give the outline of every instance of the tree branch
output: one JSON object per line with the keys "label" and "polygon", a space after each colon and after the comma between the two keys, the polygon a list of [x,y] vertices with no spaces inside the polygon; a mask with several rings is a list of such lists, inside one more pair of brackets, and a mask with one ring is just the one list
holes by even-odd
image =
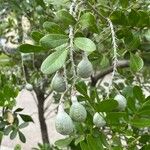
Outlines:
{"label": "tree branch", "polygon": [[[113,71],[113,66],[108,67],[106,70],[105,70],[101,72],[96,75],[91,77],[91,86],[95,86],[99,79],[100,79],[105,76],[109,74]],[[121,60],[123,61],[119,61],[117,64],[117,69],[120,68],[124,68],[129,67],[129,61],[127,60]]]}

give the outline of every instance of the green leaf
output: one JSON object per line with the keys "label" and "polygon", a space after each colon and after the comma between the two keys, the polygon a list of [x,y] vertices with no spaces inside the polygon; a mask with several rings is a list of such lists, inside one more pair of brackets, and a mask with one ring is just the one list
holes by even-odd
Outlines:
{"label": "green leaf", "polygon": [[7,124],[7,122],[1,121],[0,124],[0,129],[5,127]]}
{"label": "green leaf", "polygon": [[120,0],[120,3],[123,8],[124,8],[128,7],[129,3],[129,0]]}
{"label": "green leaf", "polygon": [[17,136],[17,132],[18,132],[16,129],[12,131],[10,135],[10,139],[12,140]]}
{"label": "green leaf", "polygon": [[63,48],[64,49],[55,52],[49,55],[43,62],[41,66],[41,71],[45,74],[51,74],[55,72],[63,66],[66,60],[67,56],[68,50]]}
{"label": "green leaf", "polygon": [[87,87],[85,83],[86,82],[82,82],[82,81],[78,83],[74,86],[76,86],[76,90],[81,94],[85,96],[87,95]]}
{"label": "green leaf", "polygon": [[140,18],[139,23],[138,21],[138,26],[143,26],[141,27],[148,26],[149,26],[150,23],[148,22],[150,22],[149,13],[145,11],[141,10],[139,11],[138,11]]}
{"label": "green leaf", "polygon": [[142,105],[145,106],[150,106],[150,97],[149,95],[146,99],[146,102]]}
{"label": "green leaf", "polygon": [[127,25],[127,19],[125,15],[122,11],[115,11],[111,14],[110,18],[113,23],[119,25]]}
{"label": "green leaf", "polygon": [[150,148],[150,144],[145,145],[147,144],[145,144],[140,150],[149,150]]}
{"label": "green leaf", "polygon": [[37,31],[33,31],[31,34],[32,39],[37,42],[41,41],[39,40],[45,35],[42,33]]}
{"label": "green leaf", "polygon": [[139,20],[139,16],[138,12],[132,9],[128,16],[128,20],[130,25],[135,26],[137,25]]}
{"label": "green leaf", "polygon": [[134,126],[139,128],[150,127],[150,119],[140,118],[138,119],[134,119],[130,121],[130,124]]}
{"label": "green leaf", "polygon": [[23,133],[19,131],[19,139],[24,143],[26,143],[26,139]]}
{"label": "green leaf", "polygon": [[41,38],[40,42],[43,47],[48,48],[55,48],[63,44],[67,43],[68,39],[68,36],[61,34],[49,34],[47,35],[42,38]]}
{"label": "green leaf", "polygon": [[93,135],[88,135],[87,138],[87,142],[91,150],[100,150],[98,149],[103,150],[103,148],[102,144],[100,140],[100,138],[96,137],[91,136]]}
{"label": "green leaf", "polygon": [[84,135],[78,135],[80,136],[76,139],[75,140],[75,145],[77,145],[82,141],[84,141],[85,137]]}
{"label": "green leaf", "polygon": [[150,101],[147,97],[146,99],[142,106],[138,111],[138,114],[141,116],[150,116]]}
{"label": "green leaf", "polygon": [[30,124],[27,122],[25,122],[19,125],[19,129],[21,129],[26,127]]}
{"label": "green leaf", "polygon": [[50,22],[46,21],[45,23],[44,21],[43,28],[45,28],[49,33],[60,34],[64,34],[64,32],[59,25],[53,22]]}
{"label": "green leaf", "polygon": [[75,38],[74,42],[77,48],[81,49],[82,50],[90,53],[96,50],[96,46],[94,42],[88,38],[82,37],[79,37]]}
{"label": "green leaf", "polygon": [[147,132],[146,134],[143,134],[139,140],[140,143],[144,143],[145,144],[150,141],[150,136]]}
{"label": "green leaf", "polygon": [[96,20],[93,14],[89,12],[85,13],[80,17],[79,23],[81,24],[82,29],[88,29],[93,32],[98,33],[98,29],[96,24]]}
{"label": "green leaf", "polygon": [[9,126],[5,128],[4,131],[4,135],[8,135],[11,131],[12,130],[12,126]]}
{"label": "green leaf", "polygon": [[23,121],[28,122],[34,122],[31,116],[23,114],[19,114]]}
{"label": "green leaf", "polygon": [[60,148],[64,148],[68,146],[72,141],[74,138],[72,137],[68,137],[70,138],[61,139],[56,141],[55,144],[56,146]]}
{"label": "green leaf", "polygon": [[63,44],[55,48],[55,51],[61,51],[62,49],[66,49],[68,45],[68,43],[64,43],[66,44]]}
{"label": "green leaf", "polygon": [[19,51],[23,53],[28,53],[35,52],[36,53],[41,52],[45,50],[43,47],[29,44],[23,44],[19,46]]}
{"label": "green leaf", "polygon": [[133,51],[134,50],[140,46],[140,40],[139,36],[135,35],[134,37],[133,35],[129,37],[126,36],[124,40],[127,47],[127,49],[130,49],[128,50]]}
{"label": "green leaf", "polygon": [[80,142],[80,146],[82,150],[91,150],[88,145],[85,141],[81,141],[83,142]]}
{"label": "green leaf", "polygon": [[20,112],[24,110],[23,108],[18,108],[13,112]]}
{"label": "green leaf", "polygon": [[128,109],[133,110],[131,111],[136,112],[137,110],[135,103],[136,103],[136,99],[132,97],[128,97],[127,105]]}
{"label": "green leaf", "polygon": [[74,18],[68,11],[64,10],[61,10],[56,13],[56,18],[59,22],[64,23],[62,24],[66,26],[71,25],[75,25],[76,21]]}
{"label": "green leaf", "polygon": [[131,86],[127,86],[123,88],[125,89],[122,90],[122,94],[126,97],[128,98],[129,97],[133,97],[133,88]]}
{"label": "green leaf", "polygon": [[100,63],[101,67],[101,68],[105,68],[105,67],[109,66],[109,60],[107,56],[105,55],[104,54]]}
{"label": "green leaf", "polygon": [[150,114],[150,108],[149,106],[148,110],[144,110],[144,109],[139,111],[138,114],[141,116],[148,116],[149,118]]}
{"label": "green leaf", "polygon": [[108,112],[114,110],[116,107],[117,109],[118,104],[117,101],[113,100],[104,100],[102,101],[96,105],[97,111],[102,112]]}
{"label": "green leaf", "polygon": [[46,8],[45,4],[43,0],[36,0],[37,5],[39,5],[44,8]]}
{"label": "green leaf", "polygon": [[142,58],[135,54],[130,54],[130,67],[133,72],[135,72],[139,71],[143,68],[144,64],[143,60],[141,59]]}
{"label": "green leaf", "polygon": [[103,132],[99,131],[100,132],[99,135],[101,141],[103,145],[106,145],[104,146],[109,147],[108,140],[107,142],[106,136]]}
{"label": "green leaf", "polygon": [[143,94],[143,91],[142,90],[139,86],[135,86],[133,89],[133,93],[137,100],[138,98],[139,102],[143,102],[145,98]]}
{"label": "green leaf", "polygon": [[114,124],[112,125],[118,125],[118,121],[121,119],[125,119],[127,116],[128,115],[124,112],[110,112],[108,113],[107,114],[106,119],[108,124],[112,124],[110,125]]}

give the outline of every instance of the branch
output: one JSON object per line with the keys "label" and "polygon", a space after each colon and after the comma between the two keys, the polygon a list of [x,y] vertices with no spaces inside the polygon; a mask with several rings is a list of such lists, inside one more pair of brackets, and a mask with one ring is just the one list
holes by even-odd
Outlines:
{"label": "branch", "polygon": [[[114,66],[111,66],[109,67],[105,70],[101,72],[96,75],[91,77],[91,86],[95,86],[99,79],[100,79],[105,76],[109,74],[113,71]],[[127,60],[122,60],[124,61],[119,61],[117,64],[117,69],[120,68],[124,68],[129,67],[129,61]]]}

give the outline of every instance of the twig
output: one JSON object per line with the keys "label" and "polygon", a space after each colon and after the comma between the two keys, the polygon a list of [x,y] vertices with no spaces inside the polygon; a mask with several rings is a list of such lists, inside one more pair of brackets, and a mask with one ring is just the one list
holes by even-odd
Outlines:
{"label": "twig", "polygon": [[66,85],[66,89],[68,89],[68,85],[67,76],[67,72],[66,65],[65,63],[63,67],[64,71],[64,78]]}
{"label": "twig", "polygon": [[27,81],[25,69],[24,65],[23,54],[21,54],[21,63],[23,75],[25,82],[26,84],[27,82]]}

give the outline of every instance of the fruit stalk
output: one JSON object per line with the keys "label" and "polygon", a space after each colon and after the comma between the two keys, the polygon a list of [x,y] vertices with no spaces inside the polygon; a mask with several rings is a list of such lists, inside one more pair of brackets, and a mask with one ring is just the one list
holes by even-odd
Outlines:
{"label": "fruit stalk", "polygon": [[[70,41],[69,42],[70,54],[70,58],[72,66],[73,78],[72,90],[70,91],[73,91],[73,89],[76,79],[76,71],[74,59],[73,57],[74,45],[73,40],[74,42],[74,28],[71,24],[69,27],[69,37]],[[73,0],[70,7],[70,11],[69,11],[72,16],[76,17],[76,8],[75,10],[76,6],[76,1],[78,0]]]}
{"label": "fruit stalk", "polygon": [[109,97],[111,88],[112,88],[113,81],[115,74],[117,70],[117,65],[118,61],[117,57],[118,53],[117,55],[117,49],[116,38],[114,28],[112,23],[110,19],[108,17],[107,20],[109,24],[111,32],[112,37],[113,51],[113,72],[112,73],[110,83],[109,81],[108,92],[107,97]]}

